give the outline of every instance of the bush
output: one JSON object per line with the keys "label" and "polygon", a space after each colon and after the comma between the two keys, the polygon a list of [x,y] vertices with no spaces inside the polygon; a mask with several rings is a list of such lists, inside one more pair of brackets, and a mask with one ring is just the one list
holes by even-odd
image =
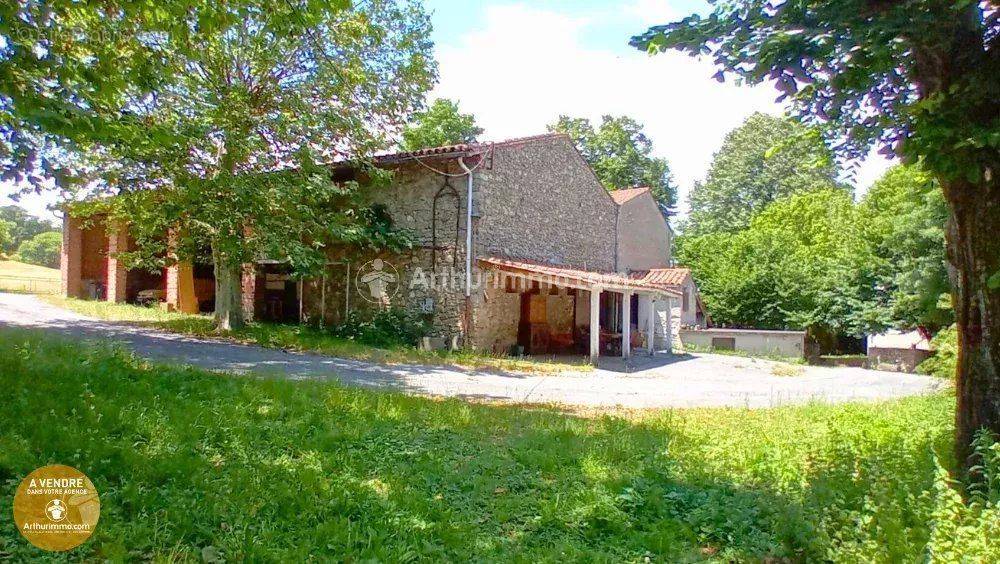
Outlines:
{"label": "bush", "polygon": [[60,250],[62,239],[61,233],[57,231],[51,231],[38,234],[20,244],[17,254],[22,262],[53,268],[58,268],[60,260]]}
{"label": "bush", "polygon": [[403,308],[390,308],[375,311],[367,314],[356,311],[351,311],[344,322],[330,328],[331,333],[339,337],[350,339],[366,344],[377,346],[405,345],[416,346],[424,336],[428,334],[430,326],[423,314]]}
{"label": "bush", "polygon": [[935,355],[922,362],[917,368],[918,373],[953,379],[957,369],[957,354],[958,350],[956,325],[952,326],[942,330],[932,339],[931,344],[935,351]]}

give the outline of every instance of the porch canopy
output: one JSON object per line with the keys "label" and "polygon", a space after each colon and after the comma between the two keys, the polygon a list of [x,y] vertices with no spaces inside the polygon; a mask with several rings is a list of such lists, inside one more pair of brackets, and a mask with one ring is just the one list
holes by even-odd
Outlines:
{"label": "porch canopy", "polygon": [[[522,281],[522,288],[527,289],[533,283],[551,287],[563,287],[590,292],[590,358],[595,363],[599,354],[599,328],[600,295],[604,290],[623,294],[623,304],[629,304],[632,294],[637,294],[650,313],[646,316],[649,351],[654,351],[654,303],[658,300],[678,299],[682,295],[679,288],[662,280],[652,271],[641,271],[628,274],[596,271],[521,259],[486,256],[477,260],[482,269],[503,273],[492,281],[495,286],[509,287],[512,282]],[[627,358],[630,353],[630,343],[631,307],[622,307],[622,355]]]}

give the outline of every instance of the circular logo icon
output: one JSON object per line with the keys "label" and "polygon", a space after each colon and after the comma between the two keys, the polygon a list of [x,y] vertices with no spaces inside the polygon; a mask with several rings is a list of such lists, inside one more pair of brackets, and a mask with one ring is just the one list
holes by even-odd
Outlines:
{"label": "circular logo icon", "polygon": [[363,265],[358,271],[356,278],[356,283],[358,291],[365,300],[384,305],[388,305],[391,297],[395,296],[399,289],[399,276],[394,266],[379,257]]}
{"label": "circular logo icon", "polygon": [[100,510],[99,496],[93,484],[86,475],[74,468],[63,465],[50,465],[35,470],[22,480],[15,493],[13,507],[14,519],[19,531],[30,543],[43,550],[60,551],[70,550],[84,542],[91,536],[99,518]]}

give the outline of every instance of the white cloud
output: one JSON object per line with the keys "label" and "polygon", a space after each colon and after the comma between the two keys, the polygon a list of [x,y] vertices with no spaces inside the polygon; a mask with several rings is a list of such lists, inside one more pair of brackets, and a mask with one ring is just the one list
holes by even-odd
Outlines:
{"label": "white cloud", "polygon": [[0,206],[15,205],[22,207],[32,214],[45,219],[56,221],[61,220],[61,215],[48,208],[56,205],[60,199],[56,190],[46,190],[39,193],[24,190],[22,187],[3,180],[0,184]]}
{"label": "white cloud", "polygon": [[[653,56],[636,51],[615,52],[589,48],[584,43],[589,26],[601,23],[526,5],[489,6],[481,26],[438,48],[441,79],[433,95],[459,100],[463,111],[474,113],[490,140],[541,133],[560,113],[597,119],[604,113],[630,115],[645,125],[657,155],[667,158],[680,188],[682,203],[695,180],[702,178],[724,135],[755,111],[780,114],[783,106],[773,102],[777,92],[770,86],[742,87],[713,80],[713,65],[673,51]],[[670,20],[669,8],[661,8],[659,13],[647,5],[649,0],[639,0],[628,12],[639,13],[660,23]]]}

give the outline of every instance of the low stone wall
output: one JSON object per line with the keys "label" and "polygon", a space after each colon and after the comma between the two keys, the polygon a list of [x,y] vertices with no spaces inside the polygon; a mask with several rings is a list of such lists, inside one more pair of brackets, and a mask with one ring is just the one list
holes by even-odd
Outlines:
{"label": "low stone wall", "polygon": [[805,336],[805,331],[788,331],[744,329],[680,329],[680,341],[684,346],[702,349],[735,350],[755,354],[799,358],[804,356]]}
{"label": "low stone wall", "polygon": [[868,352],[868,367],[877,370],[881,370],[912,373],[921,362],[933,355],[933,351],[912,348],[906,349],[869,347]]}

